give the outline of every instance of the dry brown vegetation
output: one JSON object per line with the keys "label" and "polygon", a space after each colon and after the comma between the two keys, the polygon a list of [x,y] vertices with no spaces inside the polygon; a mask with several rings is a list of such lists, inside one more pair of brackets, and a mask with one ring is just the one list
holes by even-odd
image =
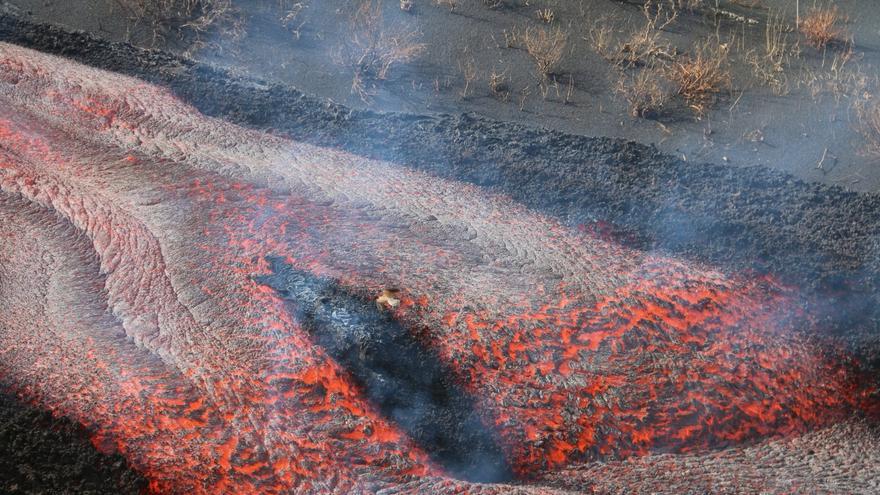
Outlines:
{"label": "dry brown vegetation", "polygon": [[771,12],[768,16],[766,21],[763,44],[759,49],[750,51],[746,56],[746,60],[752,67],[752,73],[759,82],[770,87],[774,94],[779,95],[786,94],[789,90],[788,70],[792,60],[798,57],[800,48],[796,41],[790,41],[789,29],[780,14]]}
{"label": "dry brown vegetation", "polygon": [[[650,119],[684,104],[702,117],[716,101],[718,94],[732,87],[731,64],[735,63],[778,96],[799,89],[816,99],[829,95],[852,106],[853,126],[863,139],[863,152],[880,160],[880,97],[866,97],[866,75],[854,60],[853,45],[844,26],[846,18],[836,6],[815,8],[802,16],[796,29],[792,19],[766,9],[758,0],[731,0],[738,5],[763,9],[766,14],[755,17],[762,23],[763,36],[746,46],[749,39],[743,36],[739,44],[721,42],[718,34],[681,55],[672,43],[676,35],[667,36],[667,28],[683,20],[687,12],[701,11],[718,14],[716,4],[702,0],[647,0],[639,2],[644,23],[620,35],[622,23],[610,18],[598,19],[584,38],[590,42],[597,53],[613,65],[617,76],[610,89],[625,103],[630,116]],[[528,7],[534,14],[527,27],[505,30],[502,46],[522,48],[532,60],[540,83],[521,86],[521,79],[495,69],[481,74],[473,57],[457,62],[460,76],[459,97],[470,98],[478,84],[485,84],[491,97],[506,103],[516,93],[521,111],[537,87],[545,99],[553,90],[561,103],[570,103],[576,85],[573,74],[559,79],[559,65],[570,44],[569,33],[561,27],[555,11],[545,5],[530,6],[524,1],[481,0],[484,7]],[[340,53],[343,62],[354,69],[351,91],[369,104],[379,81],[386,79],[394,66],[412,61],[426,49],[417,30],[406,28],[406,23],[384,22],[381,0],[358,0],[359,7],[350,17],[350,38]],[[223,29],[225,35],[242,35],[242,16],[233,6],[235,0],[116,0],[136,22],[152,26],[157,39],[175,30],[198,35],[212,29]],[[278,0],[279,20],[298,40],[304,22],[301,17],[309,1]],[[819,63],[800,56],[803,40],[820,49],[833,45],[836,49]],[[434,92],[452,89],[456,76],[449,73],[444,81],[434,78]],[[459,0],[432,0],[432,4],[456,11]],[[401,10],[411,12],[415,0],[397,0]],[[755,23],[750,17],[732,20]]]}
{"label": "dry brown vegetation", "polygon": [[875,95],[871,95],[857,102],[855,107],[856,113],[856,129],[863,138],[864,142],[861,150],[864,155],[871,157],[875,159],[880,159],[880,101]]}
{"label": "dry brown vegetation", "polygon": [[305,24],[305,20],[300,20],[300,16],[306,7],[306,4],[302,2],[295,2],[288,5],[282,5],[282,12],[283,14],[280,20],[283,26],[291,32],[295,39],[300,40],[302,29]]}
{"label": "dry brown vegetation", "polygon": [[809,42],[809,43],[818,48],[823,48],[834,42],[844,40],[847,36],[845,30],[839,25],[842,21],[838,8],[836,6],[829,8],[814,8],[805,16],[800,20],[800,30]]}
{"label": "dry brown vegetation", "polygon": [[202,46],[200,35],[213,28],[222,28],[227,35],[233,38],[239,38],[243,33],[243,22],[241,14],[233,5],[233,0],[117,0],[117,4],[125,10],[135,24],[146,23],[152,29],[154,42],[163,38],[173,30],[190,33],[193,37],[191,50]]}
{"label": "dry brown vegetation", "polygon": [[816,69],[806,66],[802,67],[799,82],[799,86],[808,90],[812,98],[817,101],[826,96],[831,96],[838,105],[845,100],[857,102],[862,99],[870,87],[874,87],[873,78],[866,73],[861,65],[855,62],[861,57],[856,54],[851,44],[846,44],[844,50],[837,52],[828,60],[823,60],[822,66]]}
{"label": "dry brown vegetation", "polygon": [[763,0],[731,0],[733,4],[748,8],[752,8],[753,9],[763,7]]}
{"label": "dry brown vegetation", "polygon": [[[775,95],[787,94],[793,87],[808,88],[813,95],[830,93],[839,99],[850,96],[860,77],[858,71],[844,69],[852,55],[852,44],[841,25],[846,20],[836,7],[812,9],[802,20],[799,30],[811,44],[821,48],[838,42],[843,49],[827,62],[823,57],[820,69],[812,67],[807,63],[799,63],[801,54],[800,43],[783,16],[777,11],[758,17],[764,25],[764,35],[761,43],[747,50],[744,38],[738,45],[719,42],[717,33],[712,41],[700,44],[688,55],[680,57],[663,34],[664,29],[677,21],[682,12],[700,10],[726,14],[708,2],[696,0],[649,0],[642,3],[645,25],[620,39],[615,34],[615,27],[607,20],[600,20],[591,28],[588,38],[596,52],[621,71],[614,88],[615,92],[626,99],[633,115],[645,116],[656,112],[647,109],[664,106],[650,102],[668,102],[670,96],[664,96],[662,89],[666,80],[672,84],[673,94],[679,96],[699,115],[705,113],[715,100],[716,95],[732,86],[731,65],[744,63],[759,84],[768,86]],[[742,0],[733,2],[744,7],[767,9],[759,1]],[[730,18],[748,25],[760,22],[753,18],[738,16]],[[738,56],[732,56],[732,49],[739,51]],[[658,78],[654,85],[651,78]]]}
{"label": "dry brown vegetation", "polygon": [[599,19],[590,30],[589,36],[595,50],[598,54],[608,61],[618,66],[626,68],[639,65],[648,65],[658,58],[672,61],[674,57],[674,51],[670,44],[664,41],[661,30],[674,21],[676,14],[668,18],[663,8],[655,8],[646,3],[643,9],[645,23],[643,27],[633,32],[619,43],[614,37],[614,28],[607,19]]}
{"label": "dry brown vegetation", "polygon": [[560,28],[551,28],[529,27],[521,34],[521,40],[526,50],[535,62],[537,71],[543,78],[552,74],[556,68],[561,59],[568,41],[568,35]]}
{"label": "dry brown vegetation", "polygon": [[687,0],[647,0],[642,7],[642,13],[652,26],[658,30],[664,29],[674,23],[683,7],[691,11]]}
{"label": "dry brown vegetation", "polygon": [[668,72],[668,76],[676,88],[676,93],[684,98],[687,103],[698,115],[702,115],[710,106],[715,94],[730,87],[731,81],[729,62],[730,43],[722,43],[717,38],[708,40],[695,48],[693,53],[670,65]]}
{"label": "dry brown vegetation", "polygon": [[473,58],[463,62],[459,62],[459,70],[462,75],[464,83],[463,88],[459,95],[464,99],[468,97],[471,92],[471,87],[474,81],[476,80],[478,71],[476,63]]}
{"label": "dry brown vegetation", "polygon": [[425,45],[418,41],[421,35],[417,30],[409,30],[398,25],[386,25],[382,13],[380,1],[367,0],[361,4],[352,17],[351,22],[352,33],[351,44],[346,51],[349,64],[353,66],[355,72],[352,84],[352,92],[358,95],[367,102],[372,94],[369,87],[371,81],[386,79],[393,65],[411,61],[424,51]]}
{"label": "dry brown vegetation", "polygon": [[539,20],[544,23],[548,24],[552,23],[555,19],[555,14],[553,10],[549,8],[543,8],[545,9],[540,9],[536,11],[536,15]]}
{"label": "dry brown vegetation", "polygon": [[451,11],[455,11],[455,10],[457,6],[457,0],[433,0],[434,4],[440,6],[448,8]]}
{"label": "dry brown vegetation", "polygon": [[591,27],[588,34],[588,39],[591,43],[594,51],[607,61],[611,62],[616,60],[617,54],[614,35],[615,31],[608,18],[599,18]]}
{"label": "dry brown vegetation", "polygon": [[490,74],[488,84],[492,95],[500,101],[507,101],[510,96],[510,91],[508,87],[508,77],[506,72],[498,72],[497,70],[493,70]]}
{"label": "dry brown vegetation", "polygon": [[[707,3],[706,0],[666,0],[670,3],[673,4],[676,9],[681,10],[692,11],[696,10],[700,7]],[[759,3],[759,0],[751,0],[751,4]]]}
{"label": "dry brown vegetation", "polygon": [[626,100],[629,107],[630,115],[634,117],[653,117],[658,115],[671,98],[668,83],[661,71],[654,67],[639,69],[634,75],[622,72],[614,88],[615,92]]}
{"label": "dry brown vegetation", "polygon": [[649,21],[642,29],[635,32],[627,39],[621,43],[616,52],[616,62],[625,66],[641,65],[646,64],[651,60],[659,57],[667,60],[673,58],[672,49],[670,45],[664,42],[661,36],[661,32],[655,28],[653,23]]}

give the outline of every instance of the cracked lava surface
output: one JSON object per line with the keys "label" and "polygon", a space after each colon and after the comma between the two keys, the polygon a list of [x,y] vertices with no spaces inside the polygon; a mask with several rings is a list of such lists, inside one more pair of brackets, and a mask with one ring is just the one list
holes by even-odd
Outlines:
{"label": "cracked lava surface", "polygon": [[[160,87],[0,42],[0,378],[26,400],[86,425],[97,448],[120,452],[149,480],[152,493],[571,493],[734,491],[868,493],[880,484],[880,439],[869,421],[877,413],[876,385],[844,351],[815,338],[807,297],[767,276],[728,273],[663,255],[629,249],[582,230],[577,231],[480,188],[251,130],[201,115]],[[386,287],[402,288],[399,307],[381,311],[384,321],[403,327],[417,345],[390,349],[412,349],[440,362],[443,378],[469,397],[469,413],[497,446],[507,473],[456,475],[404,422],[372,400],[366,379],[316,337],[313,325],[333,325],[340,311],[381,294]],[[345,296],[321,295],[321,312],[304,310],[266,279],[281,270],[332,282]]]}

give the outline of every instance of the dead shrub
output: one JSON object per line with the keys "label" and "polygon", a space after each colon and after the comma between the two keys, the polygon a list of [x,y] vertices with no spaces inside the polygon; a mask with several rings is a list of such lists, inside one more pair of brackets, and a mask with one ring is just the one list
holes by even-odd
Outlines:
{"label": "dead shrub", "polygon": [[628,39],[621,43],[617,51],[616,64],[628,67],[636,65],[644,65],[657,58],[668,59],[673,59],[672,48],[661,39],[661,31],[657,30],[651,22],[648,22],[642,29],[633,33]]}
{"label": "dead shrub", "polygon": [[839,24],[842,20],[838,8],[835,6],[830,8],[814,8],[803,17],[800,22],[800,31],[806,38],[810,44],[817,48],[824,48],[830,44],[837,41],[841,41],[847,38],[847,34]]}
{"label": "dead shrub", "polygon": [[514,26],[509,32],[507,29],[503,30],[503,34],[505,39],[505,48],[513,48],[519,45],[519,39],[520,31]]}
{"label": "dead shrub", "polygon": [[549,8],[543,8],[545,9],[540,9],[536,11],[536,15],[539,21],[543,22],[547,24],[551,24],[555,19],[555,14],[553,10]]}
{"label": "dead shrub", "polygon": [[288,5],[284,5],[282,8],[283,15],[280,19],[281,23],[293,36],[297,40],[301,38],[302,29],[305,24],[305,20],[300,20],[300,16],[306,7],[306,4],[302,2],[295,2]]}
{"label": "dead shrub", "polygon": [[457,0],[432,0],[435,5],[446,7],[452,12],[454,12],[457,6]]}
{"label": "dead shrub", "polygon": [[764,8],[763,0],[731,0],[733,4],[752,9]]}
{"label": "dead shrub", "polygon": [[855,105],[856,117],[856,129],[863,138],[864,142],[861,150],[862,154],[875,159],[880,159],[880,101],[873,95],[861,100]]}
{"label": "dead shrub", "polygon": [[649,67],[638,70],[634,75],[623,71],[622,70],[613,91],[627,101],[630,113],[634,117],[655,117],[660,113],[671,98],[669,83],[660,69],[653,67]]}
{"label": "dead shrub", "polygon": [[674,23],[682,9],[691,10],[689,6],[692,0],[647,0],[642,7],[642,13],[652,27],[658,30],[662,30]]}
{"label": "dead shrub", "polygon": [[425,50],[425,45],[417,41],[422,34],[416,30],[408,30],[396,24],[386,25],[381,10],[381,1],[366,0],[357,10],[352,17],[351,22],[352,37],[348,49],[344,50],[347,57],[346,63],[354,67],[355,72],[352,90],[367,101],[369,94],[368,86],[374,81],[386,79],[392,66],[412,61]]}
{"label": "dead shrub", "polygon": [[462,91],[460,93],[461,98],[465,99],[470,96],[472,83],[476,80],[478,72],[475,60],[472,58],[463,62],[459,61],[459,70],[462,76],[464,83]]}
{"label": "dead shrub", "polygon": [[508,87],[508,79],[506,71],[502,72],[498,72],[497,70],[493,70],[490,74],[488,84],[492,95],[498,100],[506,102],[510,96],[510,91]]}
{"label": "dead shrub", "polygon": [[193,36],[191,50],[195,50],[204,44],[201,40],[201,35],[212,29],[221,29],[232,39],[243,36],[243,21],[240,11],[234,7],[232,0],[117,0],[118,4],[129,13],[131,19],[135,24],[146,23],[152,30],[154,43],[175,31]]}
{"label": "dead shrub", "polygon": [[699,115],[703,115],[711,104],[714,97],[717,93],[730,87],[731,79],[729,68],[729,60],[730,44],[722,44],[718,39],[710,39],[696,47],[692,55],[685,57],[669,66],[668,77],[675,86],[677,94],[683,97],[689,106]]}
{"label": "dead shrub", "polygon": [[591,41],[593,48],[601,57],[610,62],[615,61],[618,54],[614,35],[615,29],[612,27],[608,18],[600,18],[594,23],[589,32],[589,41]]}
{"label": "dead shrub", "polygon": [[650,65],[659,59],[670,62],[674,57],[674,51],[670,44],[664,41],[661,29],[673,21],[675,17],[666,17],[663,10],[651,10],[646,3],[643,12],[645,19],[645,25],[632,33],[620,42],[616,42],[614,34],[615,28],[611,26],[607,19],[600,19],[592,28],[589,34],[595,50],[601,56],[609,62],[620,67],[628,68],[633,66]]}
{"label": "dead shrub", "polygon": [[782,16],[778,13],[771,12],[766,20],[764,43],[760,50],[752,51],[746,55],[746,60],[752,67],[753,74],[760,83],[769,86],[775,95],[781,95],[787,93],[789,89],[789,84],[787,73],[791,60],[799,56],[799,46],[795,43],[789,41],[789,29],[785,24]]}
{"label": "dead shrub", "polygon": [[527,52],[533,59],[536,65],[538,74],[544,78],[552,74],[561,59],[568,41],[568,35],[560,28],[550,28],[530,27],[521,35],[521,40]]}
{"label": "dead shrub", "polygon": [[826,96],[831,96],[837,104],[844,100],[851,99],[855,102],[864,95],[868,88],[874,85],[869,74],[865,72],[860,64],[854,63],[860,57],[855,53],[851,44],[847,44],[845,49],[834,54],[829,63],[823,63],[819,70],[815,70],[809,67],[802,67],[801,74],[799,80],[799,85],[808,89],[813,99],[817,101]]}
{"label": "dead shrub", "polygon": [[[705,0],[674,0],[677,4],[679,9],[682,10],[693,11],[698,9],[708,2]],[[760,4],[760,0],[739,0],[745,2],[744,5],[749,3],[753,4],[752,7],[756,5]],[[734,3],[738,3],[736,0]]]}
{"label": "dead shrub", "polygon": [[350,92],[357,95],[364,103],[369,103],[374,95],[373,91],[368,86],[368,82],[364,80],[361,72],[355,71],[352,80],[351,88]]}

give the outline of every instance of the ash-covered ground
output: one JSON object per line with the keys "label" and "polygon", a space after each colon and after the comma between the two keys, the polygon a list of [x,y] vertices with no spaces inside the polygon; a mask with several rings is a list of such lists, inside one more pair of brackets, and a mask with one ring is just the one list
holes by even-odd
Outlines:
{"label": "ash-covered ground", "polygon": [[[168,54],[101,40],[91,35],[26,22],[10,15],[0,17],[0,39],[129,75],[172,88],[174,93],[206,114],[318,145],[338,148],[443,177],[472,183],[508,196],[571,227],[601,232],[613,241],[650,252],[666,253],[733,272],[748,270],[780,276],[787,283],[804,289],[820,307],[811,309],[821,328],[860,356],[872,371],[878,362],[880,283],[880,198],[876,194],[852,192],[839,187],[812,183],[763,167],[741,167],[685,161],[645,145],[614,139],[584,137],[471,115],[410,115],[357,110],[310,97],[287,85],[250,78]],[[143,485],[136,476],[123,473],[108,493],[139,490]],[[81,431],[66,428],[58,432],[60,444],[85,445]],[[70,479],[69,487],[81,482],[81,470],[62,466],[54,480]],[[12,432],[41,423],[26,413],[7,428]],[[51,493],[65,483],[59,480],[55,487],[32,488],[30,493]]]}

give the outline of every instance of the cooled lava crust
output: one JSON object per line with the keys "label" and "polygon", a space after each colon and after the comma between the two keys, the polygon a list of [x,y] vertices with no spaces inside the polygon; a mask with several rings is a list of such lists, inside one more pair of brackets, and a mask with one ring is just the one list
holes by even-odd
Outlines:
{"label": "cooled lava crust", "polygon": [[[767,275],[718,269],[708,264],[622,245],[590,229],[578,229],[509,198],[470,184],[242,127],[204,115],[162,87],[9,44],[0,44],[0,373],[21,398],[84,425],[98,449],[120,454],[148,480],[151,493],[582,493],[727,491],[869,493],[880,484],[880,438],[873,424],[878,407],[875,378],[848,346],[825,338],[814,294]],[[401,288],[399,307],[378,307],[372,300],[387,287]]]}

